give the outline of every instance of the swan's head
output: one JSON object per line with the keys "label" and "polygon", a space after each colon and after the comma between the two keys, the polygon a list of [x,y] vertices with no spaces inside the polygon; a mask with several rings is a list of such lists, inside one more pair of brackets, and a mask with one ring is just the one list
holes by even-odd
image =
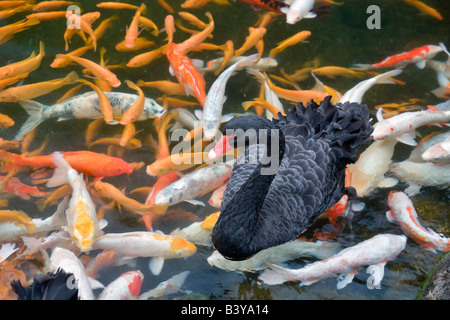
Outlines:
{"label": "swan's head", "polygon": [[248,115],[234,118],[225,125],[222,130],[222,136],[213,149],[209,152],[209,158],[214,159],[222,155],[231,149],[248,146],[248,145],[260,143],[261,137],[267,137],[267,131],[274,128],[274,124],[269,120],[256,115]]}

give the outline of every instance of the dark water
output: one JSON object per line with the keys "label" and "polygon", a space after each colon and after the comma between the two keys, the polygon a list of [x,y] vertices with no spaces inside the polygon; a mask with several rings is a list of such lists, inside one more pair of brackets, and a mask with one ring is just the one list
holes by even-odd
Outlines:
{"label": "dark water", "polygon": [[[444,16],[443,22],[427,16],[400,1],[374,1],[344,0],[344,6],[330,6],[330,15],[314,19],[305,19],[294,25],[287,25],[282,16],[268,26],[265,38],[265,54],[280,41],[302,30],[309,30],[313,33],[307,42],[287,49],[276,57],[280,67],[291,73],[318,57],[321,66],[331,65],[347,67],[355,63],[375,63],[390,55],[428,44],[444,43],[449,47],[450,15],[450,3],[445,1],[426,1]],[[159,283],[184,270],[191,271],[182,289],[192,292],[187,298],[198,299],[358,299],[381,300],[385,299],[404,300],[414,299],[421,284],[441,255],[428,252],[409,239],[405,250],[393,261],[387,263],[381,289],[369,290],[366,285],[368,275],[363,268],[350,285],[341,290],[336,290],[336,279],[332,278],[301,288],[296,282],[271,287],[257,282],[257,274],[228,272],[210,266],[206,261],[213,249],[199,246],[196,254],[186,259],[167,260],[160,275],[154,277],[148,270],[148,259],[138,259],[137,266],[145,275],[142,292],[152,289]],[[25,59],[33,50],[37,51],[41,40],[46,44],[46,55],[40,67],[25,79],[25,84],[63,77],[70,71],[75,70],[80,73],[81,68],[75,65],[55,70],[49,66],[57,53],[64,53],[65,20],[46,21],[14,36],[12,40],[0,46],[0,66]],[[429,92],[438,86],[434,71],[409,65],[399,77],[406,85],[377,85],[368,91],[363,100],[375,115],[374,105],[405,101],[411,98],[420,98],[432,105],[443,101]],[[341,233],[336,240],[344,246],[351,246],[380,233],[401,234],[400,228],[386,220],[388,189],[378,189],[362,200],[367,206],[355,216],[351,230]],[[226,7],[211,3],[200,9],[186,10],[206,21],[204,12],[211,11],[215,21],[212,43],[222,44],[231,39],[237,48],[243,43],[250,27],[258,20],[258,13],[239,1]],[[50,120],[40,125],[30,149],[38,148],[48,136],[49,142],[44,153],[49,154],[54,151],[85,150],[84,135],[89,120],[72,120],[58,123]],[[450,236],[449,221],[450,217],[448,192],[432,188],[425,188],[413,200],[423,225]],[[120,15],[98,44],[107,48],[108,64],[125,62],[138,53],[120,53],[113,47],[124,38],[126,25],[130,22],[134,13],[130,11],[101,10],[101,20],[115,14]],[[228,81],[226,93],[228,98],[224,106],[224,113],[242,112],[241,102],[258,97],[259,84],[244,73],[238,73]],[[176,80],[168,74],[168,61],[163,57],[144,67],[119,69],[115,72],[123,84],[114,91],[132,92],[122,80]],[[108,226],[106,232],[121,232],[146,230],[132,213],[117,211],[107,213]],[[104,180],[126,191],[142,186],[151,186],[156,180],[145,174],[145,167],[127,177],[121,176]],[[15,126],[1,132],[1,138],[12,139],[27,116],[18,104],[1,103],[0,112],[10,115],[16,122]],[[44,217],[53,213],[56,207],[51,207],[40,213],[32,202],[14,198],[10,200],[10,209],[22,209],[33,217]],[[124,159],[129,162],[143,161],[149,165],[154,159],[154,150],[145,144],[141,149],[125,151]],[[147,1],[148,11],[146,15],[162,29],[167,12],[154,1]],[[381,10],[381,30],[369,30],[365,24],[369,15],[365,12],[369,5],[378,5]],[[321,77],[325,84],[343,93],[361,80],[351,78],[328,79]],[[122,266],[103,270],[98,280],[106,285],[131,267]],[[209,206],[201,207],[184,203],[174,206],[193,212],[201,218],[218,210]],[[137,123],[137,129],[144,129],[136,137],[144,140],[150,134],[156,135],[151,121]],[[43,103],[52,104],[70,88],[66,87],[36,99]],[[184,221],[155,224],[155,228],[168,233],[176,227],[183,227],[190,223]],[[398,162],[408,157],[411,147],[398,145],[393,159]],[[214,50],[190,54],[191,58],[211,59],[219,56]],[[108,137],[120,132],[120,127],[104,128],[97,138]],[[325,230],[330,227],[325,219],[312,226],[310,232]],[[165,43],[165,32],[156,38],[144,30],[143,35],[161,45]],[[81,6],[85,12],[96,11],[95,2],[82,0]],[[188,34],[178,29],[173,41],[180,42],[188,38]],[[84,57],[99,62],[99,50],[87,52]],[[84,44],[75,35],[70,46],[70,51]],[[155,98],[161,95],[157,90],[145,88],[146,96]],[[315,85],[312,78],[301,83],[302,88],[309,88]],[[16,21],[22,16],[18,15],[0,22],[4,24]],[[205,77],[208,86],[216,79],[211,73]],[[169,1],[177,11],[182,1]],[[298,259],[298,266],[309,262],[313,259]],[[92,151],[106,152],[106,148],[98,147]],[[166,297],[170,299],[185,295],[180,293]],[[438,55],[437,59],[444,60],[446,55]],[[401,184],[394,188],[401,190],[405,186]],[[281,75],[276,68],[271,73]],[[139,6],[140,1],[129,1]],[[207,201],[208,195],[200,199]],[[91,252],[92,257],[98,252]]]}

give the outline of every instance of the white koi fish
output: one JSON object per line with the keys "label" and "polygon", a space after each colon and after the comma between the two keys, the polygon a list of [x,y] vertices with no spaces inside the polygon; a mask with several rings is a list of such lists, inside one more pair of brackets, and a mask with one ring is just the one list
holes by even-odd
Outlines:
{"label": "white koi fish", "polygon": [[217,208],[221,208],[222,201],[223,199],[223,195],[227,185],[227,182],[225,183],[213,191],[208,202],[211,206]]}
{"label": "white koi fish", "polygon": [[[428,149],[434,145],[437,145],[443,142],[447,139],[450,139],[450,131],[446,131],[436,134],[436,132],[431,133],[431,134],[424,137],[420,140],[418,144],[411,152],[409,158],[408,156],[408,160],[415,162],[422,162],[425,160],[422,156],[423,153]],[[429,161],[436,162],[431,160],[426,160],[427,161]]]}
{"label": "white koi fish", "polygon": [[[276,59],[269,57],[261,57],[256,64],[249,66],[248,68],[259,70],[267,70],[275,67],[279,64]],[[208,72],[213,72],[219,69],[222,64],[224,57],[214,59],[210,60],[206,63],[206,67],[197,69],[202,73]],[[246,58],[248,56],[240,56],[232,58],[228,61],[226,67],[228,67],[237,62],[241,60]]]}
{"label": "white koi fish", "polygon": [[450,251],[450,239],[438,234],[429,228],[425,229],[418,220],[418,216],[413,204],[409,197],[404,192],[391,191],[388,197],[388,203],[390,210],[386,212],[386,216],[389,222],[397,223],[405,234],[419,244],[426,250],[436,253],[436,250],[445,252]]}
{"label": "white koi fish", "polygon": [[354,246],[345,249],[327,259],[309,264],[302,268],[296,270],[284,268],[270,263],[269,266],[272,270],[267,270],[258,277],[268,284],[279,284],[288,281],[301,281],[300,285],[310,285],[318,281],[331,277],[338,276],[337,290],[344,288],[347,284],[351,283],[357,270],[368,265],[367,272],[372,274],[367,281],[367,285],[369,289],[378,288],[384,275],[384,267],[387,262],[395,259],[405,247],[407,239],[406,235],[379,234]]}
{"label": "white koi fish", "polygon": [[430,91],[437,97],[444,99],[450,99],[450,82],[448,77],[442,72],[438,72],[437,75],[437,79],[439,86],[439,87]]}
{"label": "white koi fish", "polygon": [[70,284],[78,287],[78,296],[80,300],[94,300],[95,298],[93,293],[93,289],[103,289],[105,286],[98,281],[87,276],[82,262],[78,259],[76,255],[69,250],[58,247],[56,247],[52,252],[50,259],[53,270],[63,269],[67,273],[71,273],[74,277],[74,281]]}
{"label": "white koi fish", "polygon": [[429,161],[437,163],[450,163],[450,136],[448,136],[445,140],[439,143],[433,145],[426,149],[422,155],[422,159],[426,161]]}
{"label": "white koi fish", "polygon": [[95,206],[90,196],[83,178],[83,174],[79,173],[71,167],[60,152],[54,152],[52,156],[53,160],[56,167],[53,175],[47,183],[47,187],[54,187],[68,182],[72,188],[72,193],[66,213],[67,225],[67,230],[74,241],[83,252],[89,251],[98,235],[100,229]]}
{"label": "white koi fish", "polygon": [[410,197],[420,192],[422,186],[428,187],[447,188],[450,184],[450,164],[437,164],[430,162],[414,162],[407,160],[399,162],[393,163],[390,166],[390,172],[401,181],[409,185],[405,190],[405,191]]}
{"label": "white koi fish", "polygon": [[12,222],[0,223],[0,241],[14,241],[18,240],[23,236],[29,236],[31,235],[36,236],[41,235],[45,235],[52,231],[60,229],[63,226],[67,224],[64,214],[65,210],[66,210],[69,199],[67,196],[59,205],[55,213],[49,217],[45,219],[36,218],[31,220],[30,224],[32,224],[35,226],[34,230],[31,234],[28,230],[21,225],[18,225]]}
{"label": "white koi fish", "polygon": [[267,268],[269,264],[279,264],[302,257],[310,257],[320,259],[326,259],[337,253],[342,248],[341,245],[336,242],[322,241],[308,241],[297,239],[292,241],[276,246],[265,249],[259,252],[250,258],[242,261],[234,261],[224,258],[216,249],[207,259],[208,263],[212,266],[228,271],[247,272],[254,272],[265,269]]}
{"label": "white koi fish", "polygon": [[349,164],[348,167],[350,174],[350,186],[355,188],[358,197],[365,197],[378,187],[391,187],[397,184],[398,180],[390,177],[386,177],[385,174],[389,171],[389,167],[392,162],[392,158],[397,141],[396,139],[390,138],[379,141],[373,141],[370,146],[365,149],[360,155],[357,161],[353,164]]}
{"label": "white koi fish", "polygon": [[254,54],[243,59],[237,62],[222,72],[211,86],[206,97],[202,112],[201,110],[196,110],[196,115],[201,121],[204,137],[208,140],[214,139],[221,123],[228,121],[232,118],[231,116],[223,115],[222,114],[223,105],[226,98],[225,95],[225,91],[227,82],[233,73],[238,70],[254,64],[259,54]]}
{"label": "white koi fish", "polygon": [[439,73],[443,73],[447,78],[450,78],[450,54],[449,52],[443,43],[439,43],[439,45],[444,52],[448,55],[447,61],[443,62],[434,60],[427,60],[426,62],[426,66],[431,68],[437,72]]}
{"label": "white koi fish", "polygon": [[382,112],[382,108],[378,108],[377,115],[378,122],[374,124],[374,130],[371,137],[376,140],[382,140],[392,136],[398,141],[408,145],[414,146],[418,144],[414,139],[415,135],[414,130],[424,125],[445,123],[450,121],[450,110],[445,110],[445,108],[439,108],[439,105],[434,106],[429,106],[427,110],[409,112],[405,112],[383,120]]}
{"label": "white koi fish", "polygon": [[286,13],[286,22],[289,24],[294,24],[299,21],[305,18],[315,18],[316,14],[310,11],[314,8],[315,0],[293,0],[290,6],[281,8],[281,12]]}
{"label": "white koi fish", "polygon": [[178,292],[185,281],[190,272],[191,271],[184,271],[180,273],[157,285],[157,287],[139,295],[138,300],[147,300],[151,298],[159,298]]}
{"label": "white koi fish", "polygon": [[139,296],[144,276],[139,270],[134,270],[121,274],[119,277],[104,288],[97,298],[97,300],[135,300]]}
{"label": "white koi fish", "polygon": [[[48,106],[35,101],[29,100],[20,101],[19,103],[25,110],[28,113],[29,117],[18,132],[14,140],[22,140],[25,135],[47,119],[56,118],[60,121],[70,119],[95,119],[105,117],[101,112],[98,95],[94,90],[80,95],[75,96],[55,105]],[[127,109],[134,104],[139,97],[138,95],[118,92],[104,92],[110,102],[112,109],[114,118],[121,118]],[[151,118],[160,117],[165,111],[156,101],[150,98],[145,98],[144,110],[136,121],[141,121]]]}
{"label": "white koi fish", "polygon": [[354,102],[361,103],[364,95],[373,85],[378,84],[394,84],[396,83],[388,78],[394,77],[403,72],[399,69],[395,69],[378,75],[369,79],[361,81],[355,86],[343,94],[339,101],[339,102],[343,103],[348,101],[349,102]]}
{"label": "white koi fish", "polygon": [[67,249],[73,252],[80,252],[79,249],[73,241],[69,233],[64,230],[54,232],[46,237],[37,237],[23,236],[21,237],[23,241],[24,245],[27,249],[21,254],[26,255],[32,254],[39,251],[39,250],[54,249],[55,247],[59,247]]}
{"label": "white koi fish", "polygon": [[106,249],[113,250],[128,257],[152,257],[149,264],[149,267],[153,274],[158,275],[162,270],[164,259],[183,258],[188,257],[196,252],[196,246],[183,238],[166,235],[156,232],[138,232],[116,233],[109,233],[97,238],[93,246],[93,250],[100,249]]}
{"label": "white koi fish", "polygon": [[185,201],[189,201],[206,194],[216,189],[225,182],[224,181],[230,177],[232,169],[232,165],[224,163],[210,165],[189,173],[183,176],[165,188],[159,191],[155,197],[155,205],[160,206],[170,206]]}

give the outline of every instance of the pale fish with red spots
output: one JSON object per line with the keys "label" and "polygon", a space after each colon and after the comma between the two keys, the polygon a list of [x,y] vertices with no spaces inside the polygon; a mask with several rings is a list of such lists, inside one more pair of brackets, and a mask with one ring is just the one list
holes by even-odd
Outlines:
{"label": "pale fish with red spots", "polygon": [[93,250],[100,249],[110,249],[129,257],[152,257],[149,264],[150,269],[153,274],[158,275],[162,270],[164,259],[183,258],[188,257],[196,252],[196,246],[190,242],[182,238],[162,234],[158,232],[145,232],[135,231],[137,232],[115,233],[109,233],[99,237],[97,239],[93,246]]}
{"label": "pale fish with red spots", "polygon": [[367,272],[371,274],[366,283],[369,289],[380,288],[380,283],[384,276],[384,267],[388,261],[392,261],[402,252],[406,245],[407,238],[405,235],[379,234],[371,238],[353,246],[345,249],[327,259],[309,264],[299,269],[288,269],[273,264],[269,264],[271,270],[267,270],[258,277],[267,284],[273,285],[283,283],[287,281],[301,281],[300,285],[310,285],[318,281],[331,277],[337,276],[337,290],[341,289],[351,283],[357,271],[363,267],[368,265]]}
{"label": "pale fish with red spots", "polygon": [[439,163],[450,163],[450,136],[449,136],[443,141],[435,144],[426,149],[424,153],[421,155],[423,160],[428,161]]}
{"label": "pale fish with red spots", "polygon": [[98,296],[97,300],[135,300],[139,296],[144,276],[139,270],[134,270],[122,274],[115,280],[108,285]]}
{"label": "pale fish with red spots", "polygon": [[47,187],[53,187],[68,183],[72,186],[72,193],[66,213],[67,225],[67,230],[78,247],[84,252],[90,251],[98,235],[100,229],[95,206],[90,196],[83,178],[83,174],[79,173],[71,167],[60,152],[53,152],[53,158],[56,168],[52,177],[47,183]]}
{"label": "pale fish with red spots", "polygon": [[436,250],[446,252],[450,251],[450,239],[441,234],[436,233],[430,228],[425,229],[421,224],[418,219],[419,218],[411,200],[405,193],[398,191],[391,191],[388,197],[388,203],[390,210],[386,212],[386,216],[389,222],[397,223],[405,234],[419,244],[426,250],[436,253]]}

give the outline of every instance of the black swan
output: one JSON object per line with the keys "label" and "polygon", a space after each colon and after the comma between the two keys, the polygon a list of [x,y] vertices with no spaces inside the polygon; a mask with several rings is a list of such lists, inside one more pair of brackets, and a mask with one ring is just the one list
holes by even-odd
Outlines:
{"label": "black swan", "polygon": [[[347,164],[356,162],[355,155],[359,147],[368,142],[373,130],[367,106],[356,103],[330,104],[330,97],[326,97],[320,106],[312,101],[305,107],[300,103],[285,115],[278,114],[278,119],[268,120],[257,115],[240,116],[229,121],[222,130],[222,137],[210,153],[210,158],[216,158],[229,149],[236,148],[240,137],[244,131],[246,149],[235,165],[224,193],[221,212],[212,232],[212,241],[215,248],[226,258],[232,260],[242,260],[250,257],[261,250],[293,240],[314,222],[317,217],[334,204],[345,194],[352,195],[351,188],[345,188],[345,171]],[[278,171],[271,174],[262,174],[263,170],[273,165],[272,154],[277,152],[280,160]],[[259,134],[252,144],[251,132],[266,132],[266,138]],[[261,150],[267,150],[259,161],[254,161],[255,154],[260,154]],[[273,153],[274,132],[278,135],[275,140],[280,144]],[[231,131],[235,134],[225,135]]]}

